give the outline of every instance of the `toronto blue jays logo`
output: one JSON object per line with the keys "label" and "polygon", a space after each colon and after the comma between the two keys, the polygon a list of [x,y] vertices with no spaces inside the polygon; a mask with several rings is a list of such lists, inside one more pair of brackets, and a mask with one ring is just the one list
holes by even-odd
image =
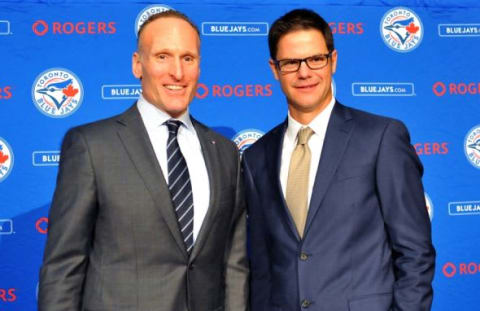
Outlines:
{"label": "toronto blue jays logo", "polygon": [[65,117],[70,115],[78,109],[81,104],[83,97],[83,88],[79,79],[69,70],[61,68],[52,68],[41,73],[36,79],[32,88],[32,98],[37,108],[44,114],[50,117],[57,118]]}
{"label": "toronto blue jays logo", "polygon": [[243,154],[244,151],[261,137],[262,137],[264,133],[263,132],[256,129],[246,129],[236,134],[232,139],[236,144],[239,150],[240,154]]}
{"label": "toronto blue jays logo", "polygon": [[480,125],[477,125],[470,130],[467,134],[465,138],[464,145],[464,151],[467,158],[472,165],[478,169],[480,169]]}
{"label": "toronto blue jays logo", "polygon": [[143,23],[152,15],[160,13],[165,11],[172,10],[174,10],[172,8],[166,5],[160,4],[154,4],[156,5],[151,5],[144,8],[137,16],[135,23],[135,34],[137,35],[140,28]]}
{"label": "toronto blue jays logo", "polygon": [[473,148],[476,151],[480,152],[480,138],[478,139],[473,143],[468,145],[469,148]]}
{"label": "toronto blue jays logo", "polygon": [[380,24],[380,32],[385,43],[389,47],[393,50],[399,52],[408,52],[418,47],[423,37],[423,26],[420,19],[412,10],[402,7],[398,7],[388,11],[383,17]]}
{"label": "toronto blue jays logo", "polygon": [[1,182],[6,179],[12,170],[13,166],[14,161],[13,163],[14,158],[13,153],[11,148],[5,140],[0,137],[0,182]]}

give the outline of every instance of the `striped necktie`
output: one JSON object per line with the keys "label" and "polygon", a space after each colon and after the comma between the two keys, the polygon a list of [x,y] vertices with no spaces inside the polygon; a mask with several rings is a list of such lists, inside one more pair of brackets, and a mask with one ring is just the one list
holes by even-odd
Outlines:
{"label": "striped necktie", "polygon": [[181,121],[169,119],[166,123],[169,133],[167,144],[168,184],[172,201],[183,238],[187,252],[190,254],[194,244],[193,237],[193,218],[194,214],[193,205],[193,196],[191,183],[187,165],[185,159],[182,154],[178,143],[177,136],[178,130],[182,123]]}

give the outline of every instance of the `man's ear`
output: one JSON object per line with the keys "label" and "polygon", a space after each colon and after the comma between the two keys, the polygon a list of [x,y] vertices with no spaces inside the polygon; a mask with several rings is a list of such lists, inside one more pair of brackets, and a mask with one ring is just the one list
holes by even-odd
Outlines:
{"label": "man's ear", "polygon": [[277,71],[277,67],[272,59],[269,59],[269,64],[273,74],[276,80],[279,80],[278,72]]}
{"label": "man's ear", "polygon": [[333,75],[336,71],[337,63],[337,59],[338,55],[337,54],[337,50],[333,50],[331,55],[332,69],[332,73]]}
{"label": "man's ear", "polygon": [[138,51],[137,51],[133,53],[132,60],[132,70],[133,74],[136,78],[141,79],[142,77],[142,66],[140,58],[142,58],[141,57]]}

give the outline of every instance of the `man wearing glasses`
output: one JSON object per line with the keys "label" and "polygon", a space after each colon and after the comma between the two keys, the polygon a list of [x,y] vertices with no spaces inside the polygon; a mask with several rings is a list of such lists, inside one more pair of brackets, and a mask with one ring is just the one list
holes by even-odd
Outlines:
{"label": "man wearing glasses", "polygon": [[380,311],[396,310],[421,311],[430,310],[433,294],[431,284],[434,272],[435,253],[431,239],[431,229],[421,180],[423,168],[410,142],[408,131],[401,122],[343,106],[333,97],[331,83],[338,61],[330,28],[322,17],[310,10],[293,10],[275,21],[269,32],[270,66],[286,97],[288,106],[287,120],[266,134],[244,153],[243,161],[248,203],[251,276],[251,310]]}

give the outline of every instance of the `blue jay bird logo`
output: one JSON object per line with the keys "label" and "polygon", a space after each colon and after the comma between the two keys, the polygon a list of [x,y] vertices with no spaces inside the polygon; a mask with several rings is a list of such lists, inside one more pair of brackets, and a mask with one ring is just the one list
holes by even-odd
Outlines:
{"label": "blue jay bird logo", "polygon": [[3,151],[3,147],[4,146],[0,145],[0,164],[4,164],[9,158],[9,156],[8,155],[4,155]]}
{"label": "blue jay bird logo", "polygon": [[46,96],[53,102],[58,109],[60,109],[67,99],[74,96],[78,93],[78,89],[74,89],[72,85],[73,81],[72,78],[61,82],[57,82],[47,83],[45,87],[35,91]]}
{"label": "blue jay bird logo", "polygon": [[384,41],[388,47],[397,52],[408,52],[416,48],[423,38],[423,26],[418,16],[411,9],[401,7],[390,9],[383,17],[380,24],[380,32]]}
{"label": "blue jay bird logo", "polygon": [[464,145],[464,149],[465,155],[471,164],[478,169],[480,169],[480,124],[470,129],[465,138]]}
{"label": "blue jay bird logo", "polygon": [[468,147],[473,149],[479,152],[480,152],[480,138],[478,139],[473,143],[468,145]]}
{"label": "blue jay bird logo", "polygon": [[51,68],[38,75],[32,87],[32,98],[38,110],[49,117],[58,118],[62,118],[70,115],[76,111],[81,104],[83,97],[83,87],[81,82],[73,72],[63,68]]}
{"label": "blue jay bird logo", "polygon": [[8,176],[11,171],[13,167],[13,153],[11,148],[5,140],[3,140],[0,136],[0,182],[2,182]]}
{"label": "blue jay bird logo", "polygon": [[397,39],[403,44],[408,40],[410,36],[414,35],[419,29],[419,27],[415,25],[413,16],[411,18],[400,20],[398,20],[394,22],[390,25],[385,26],[384,28],[392,32]]}

